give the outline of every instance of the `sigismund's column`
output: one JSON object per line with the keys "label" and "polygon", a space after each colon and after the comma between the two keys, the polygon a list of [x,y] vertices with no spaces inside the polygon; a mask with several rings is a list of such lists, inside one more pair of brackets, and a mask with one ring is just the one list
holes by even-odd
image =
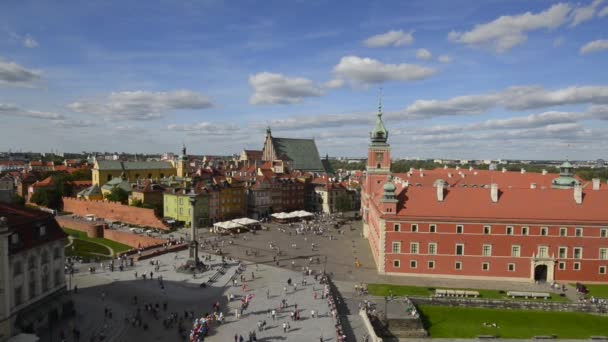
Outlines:
{"label": "sigismund's column", "polygon": [[195,266],[197,266],[199,262],[198,253],[198,243],[196,239],[196,230],[195,211],[195,207],[197,200],[196,195],[189,195],[189,202],[191,206],[191,228],[190,230],[191,240],[189,248],[189,257],[188,264]]}

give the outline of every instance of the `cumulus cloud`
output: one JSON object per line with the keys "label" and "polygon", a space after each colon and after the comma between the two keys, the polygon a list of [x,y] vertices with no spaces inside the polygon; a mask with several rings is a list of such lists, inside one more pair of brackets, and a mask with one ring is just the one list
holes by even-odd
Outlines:
{"label": "cumulus cloud", "polygon": [[580,48],[580,54],[587,54],[596,52],[608,49],[608,40],[597,40],[589,42]]}
{"label": "cumulus cloud", "polygon": [[28,48],[35,48],[39,46],[38,42],[32,37],[30,35],[26,35],[23,39],[23,45]]}
{"label": "cumulus cloud", "polygon": [[529,12],[523,14],[511,16],[502,16],[488,23],[476,25],[472,30],[465,32],[461,32],[453,31],[449,33],[448,39],[454,42],[465,44],[470,46],[481,45],[491,45],[497,53],[504,52],[526,41],[528,32],[544,29],[554,29],[566,23],[568,19],[568,16],[572,9],[570,5],[561,3],[552,6],[546,10],[536,14]]}
{"label": "cumulus cloud", "polygon": [[413,64],[385,64],[379,61],[369,58],[362,58],[355,56],[347,56],[341,58],[340,62],[333,69],[334,73],[340,78],[350,80],[356,83],[367,84],[381,83],[392,80],[397,81],[414,81],[428,78],[435,74],[435,70],[431,68]]}
{"label": "cumulus cloud", "polygon": [[412,31],[408,32],[405,32],[401,30],[392,30],[385,33],[372,36],[367,39],[363,42],[366,47],[372,48],[376,48],[392,46],[397,47],[407,45],[413,43],[414,39]]}
{"label": "cumulus cloud", "polygon": [[[290,78],[280,74],[265,72],[249,76],[249,85],[253,88],[254,92],[249,101],[253,105],[264,104],[292,104],[302,102],[304,98],[311,97],[318,97],[322,95],[321,87],[314,84],[311,80],[304,78]],[[338,84],[334,81],[333,85]]]}
{"label": "cumulus cloud", "polygon": [[167,126],[167,130],[171,131],[182,132],[186,132],[199,134],[214,135],[220,135],[233,134],[238,132],[241,130],[239,126],[232,124],[222,124],[207,122],[201,122],[194,124],[171,124]]}
{"label": "cumulus cloud", "polygon": [[145,120],[161,118],[165,112],[176,110],[191,110],[204,109],[212,107],[211,101],[205,96],[195,92],[187,90],[179,90],[168,92],[130,91],[122,92],[115,92],[101,99],[86,99],[68,104],[67,107],[75,112],[128,120]]}
{"label": "cumulus cloud", "polygon": [[607,6],[603,8],[598,14],[599,18],[600,17],[608,16],[608,6]]}
{"label": "cumulus cloud", "polygon": [[332,89],[340,88],[344,86],[344,80],[340,79],[333,79],[324,83],[323,87],[327,88]]}
{"label": "cumulus cloud", "polygon": [[60,120],[64,119],[64,116],[56,113],[36,111],[32,110],[27,110],[13,105],[0,103],[0,116],[26,117],[30,118],[50,120]]}
{"label": "cumulus cloud", "polygon": [[450,63],[452,62],[452,58],[450,56],[446,55],[442,55],[438,57],[438,61],[441,63]]}
{"label": "cumulus cloud", "polygon": [[426,49],[422,48],[420,49],[418,49],[416,53],[416,58],[420,60],[428,60],[432,59],[432,55],[430,51]]}
{"label": "cumulus cloud", "polygon": [[[368,113],[360,113],[338,114],[296,116],[283,119],[277,119],[269,121],[266,125],[278,130],[299,130],[316,128],[337,127],[342,127],[350,125],[369,124],[375,119],[374,115],[370,112]],[[252,125],[257,128],[261,128],[264,125]]]}
{"label": "cumulus cloud", "polygon": [[65,119],[63,120],[59,120],[55,122],[55,126],[62,128],[79,128],[94,127],[98,125],[96,122],[83,120],[71,120]]}
{"label": "cumulus cloud", "polygon": [[582,7],[578,7],[572,11],[571,16],[572,17],[570,26],[573,27],[579,24],[590,20],[594,17],[598,7],[604,0],[594,0],[590,5]]}
{"label": "cumulus cloud", "polygon": [[608,86],[586,86],[570,87],[551,91],[539,86],[520,86],[508,88],[500,92],[459,96],[444,100],[418,100],[399,112],[387,114],[389,117],[411,119],[423,119],[441,116],[460,115],[478,115],[483,114],[496,107],[500,107],[512,110],[525,110],[559,106],[577,104],[608,104]]}
{"label": "cumulus cloud", "polygon": [[4,60],[0,56],[0,86],[3,85],[19,87],[32,87],[36,85],[41,79],[41,74],[39,71],[28,69],[14,62],[11,62]]}

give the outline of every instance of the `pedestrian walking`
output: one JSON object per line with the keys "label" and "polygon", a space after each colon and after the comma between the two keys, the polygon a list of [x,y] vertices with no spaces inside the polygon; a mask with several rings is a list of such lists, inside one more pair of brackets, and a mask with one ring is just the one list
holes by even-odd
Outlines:
{"label": "pedestrian walking", "polygon": [[266,291],[267,299],[270,299],[270,292],[268,288]]}
{"label": "pedestrian walking", "polygon": [[285,321],[282,325],[284,332],[285,334],[287,331],[287,324]]}

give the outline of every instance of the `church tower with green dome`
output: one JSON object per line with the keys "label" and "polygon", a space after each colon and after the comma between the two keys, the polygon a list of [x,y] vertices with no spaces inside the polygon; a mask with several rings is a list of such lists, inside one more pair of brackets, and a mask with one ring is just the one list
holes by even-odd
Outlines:
{"label": "church tower with green dome", "polygon": [[552,188],[559,189],[573,189],[576,185],[580,185],[579,181],[573,177],[574,175],[574,168],[572,164],[566,161],[560,165],[560,176],[556,178],[552,181]]}
{"label": "church tower with green dome", "polygon": [[178,158],[176,168],[177,168],[176,173],[177,177],[181,177],[183,178],[188,176],[188,157],[186,153],[186,147],[184,143],[182,149],[182,153]]}

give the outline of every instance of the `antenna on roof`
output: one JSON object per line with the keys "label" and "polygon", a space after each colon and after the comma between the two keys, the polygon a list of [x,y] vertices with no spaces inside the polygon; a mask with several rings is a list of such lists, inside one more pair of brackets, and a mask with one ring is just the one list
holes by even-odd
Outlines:
{"label": "antenna on roof", "polygon": [[380,85],[379,89],[378,102],[378,112],[380,116],[382,112],[382,91],[383,89]]}

